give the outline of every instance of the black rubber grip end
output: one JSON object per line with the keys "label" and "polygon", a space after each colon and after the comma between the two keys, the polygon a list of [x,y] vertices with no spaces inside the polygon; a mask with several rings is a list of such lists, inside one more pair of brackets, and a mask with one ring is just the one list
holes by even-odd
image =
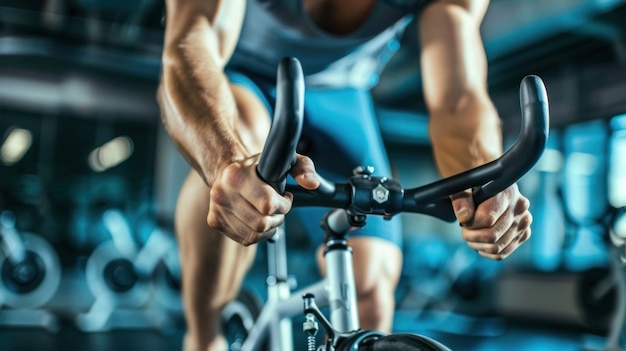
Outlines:
{"label": "black rubber grip end", "polygon": [[272,186],[280,193],[284,193],[287,175],[296,159],[296,147],[302,130],[304,107],[304,76],[300,62],[294,57],[286,57],[280,61],[277,74],[277,94],[275,110],[270,131],[257,168],[257,173],[261,179]]}

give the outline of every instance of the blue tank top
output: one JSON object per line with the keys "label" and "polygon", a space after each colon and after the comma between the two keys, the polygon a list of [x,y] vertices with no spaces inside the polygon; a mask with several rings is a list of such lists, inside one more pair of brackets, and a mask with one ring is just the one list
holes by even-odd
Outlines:
{"label": "blue tank top", "polygon": [[278,63],[284,56],[292,56],[298,58],[302,65],[307,86],[312,87],[353,87],[367,89],[376,84],[380,73],[395,51],[399,49],[401,37],[406,27],[422,7],[433,0],[392,0],[378,1],[365,22],[356,31],[344,36],[335,36],[324,31],[317,27],[310,17],[301,0],[248,0],[244,21],[237,46],[229,63],[230,67],[274,79]]}

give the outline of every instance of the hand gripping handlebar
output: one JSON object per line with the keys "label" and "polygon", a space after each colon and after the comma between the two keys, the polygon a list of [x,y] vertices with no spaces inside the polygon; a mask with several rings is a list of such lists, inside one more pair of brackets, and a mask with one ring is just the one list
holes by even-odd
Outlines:
{"label": "hand gripping handlebar", "polygon": [[521,130],[515,143],[498,159],[467,171],[420,187],[405,189],[395,180],[372,176],[366,172],[360,172],[349,178],[346,183],[338,184],[323,179],[319,188],[311,191],[286,182],[287,175],[296,158],[296,147],[301,134],[304,112],[304,79],[300,62],[294,58],[283,58],[278,66],[276,107],[269,135],[258,164],[257,171],[260,178],[280,192],[288,191],[294,194],[294,206],[317,206],[343,208],[357,215],[375,214],[389,217],[402,212],[424,213],[450,222],[456,219],[449,196],[467,189],[472,189],[475,206],[507,188],[516,182],[533,167],[543,153],[548,136],[549,115],[547,94],[542,80],[536,76],[527,76],[521,81],[520,96],[522,117]]}

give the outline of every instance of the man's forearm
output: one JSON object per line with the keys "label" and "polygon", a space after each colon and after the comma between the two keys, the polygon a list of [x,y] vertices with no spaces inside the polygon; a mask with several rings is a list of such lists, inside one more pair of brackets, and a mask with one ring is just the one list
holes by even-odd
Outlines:
{"label": "man's forearm", "polygon": [[214,182],[213,168],[243,157],[245,150],[233,128],[237,114],[237,108],[222,68],[213,60],[207,49],[200,40],[170,50],[164,54],[163,75],[158,95],[158,99],[162,114],[162,120],[174,142],[188,161],[210,185]]}
{"label": "man's forearm", "polygon": [[461,112],[452,112],[438,111],[431,114],[429,128],[435,160],[439,171],[444,178],[481,165],[490,162],[502,154],[502,141],[500,121],[495,108],[488,96],[473,96],[469,95],[462,104]]}
{"label": "man's forearm", "polygon": [[236,45],[245,10],[245,0],[166,0],[167,13],[164,43],[162,80],[158,92],[158,98],[163,122],[172,139],[184,156],[209,185],[213,185],[216,169],[246,155],[234,127],[239,113],[228,82],[223,72],[224,65],[228,62]]}

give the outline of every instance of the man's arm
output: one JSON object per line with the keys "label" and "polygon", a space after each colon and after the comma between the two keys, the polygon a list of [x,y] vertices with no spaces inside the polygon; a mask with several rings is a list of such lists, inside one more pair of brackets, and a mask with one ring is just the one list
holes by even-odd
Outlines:
{"label": "man's arm", "polygon": [[[254,95],[244,88],[230,84],[223,70],[231,56],[238,40],[244,15],[245,0],[167,0],[167,20],[163,58],[163,74],[158,96],[163,122],[174,143],[210,188],[209,198],[203,200],[209,204],[206,220],[209,227],[243,245],[249,245],[271,236],[291,207],[291,194],[280,195],[270,186],[257,177],[256,164],[269,128],[270,119],[263,105]],[[296,165],[289,171],[298,184],[308,189],[314,189],[319,185],[312,161],[306,157],[298,155]],[[193,210],[186,207],[190,202],[179,203],[179,212]]]}
{"label": "man's arm", "polygon": [[167,10],[162,79],[158,94],[158,100],[161,107],[163,121],[169,133],[183,155],[208,184],[212,185],[215,180],[215,170],[236,160],[250,156],[234,129],[238,113],[236,104],[223,69],[232,54],[240,32],[245,10],[245,0],[166,0]]}
{"label": "man's arm", "polygon": [[[425,100],[430,114],[429,130],[436,164],[442,176],[447,177],[491,161],[502,154],[502,141],[499,117],[487,91],[487,61],[480,33],[480,26],[488,5],[488,0],[438,0],[427,6],[421,14],[420,23],[421,59]],[[499,260],[505,258],[530,237],[530,225],[532,221],[528,200],[520,194],[516,184],[475,208],[470,190],[452,196],[455,213],[463,227],[462,233],[469,246],[485,257]]]}
{"label": "man's arm", "polygon": [[489,0],[439,0],[426,8],[422,14],[420,25],[420,36],[422,51],[421,59],[425,99],[431,116],[429,128],[435,158],[441,175],[446,177],[483,164],[498,157],[502,152],[499,118],[487,92],[487,61],[479,29]]}

